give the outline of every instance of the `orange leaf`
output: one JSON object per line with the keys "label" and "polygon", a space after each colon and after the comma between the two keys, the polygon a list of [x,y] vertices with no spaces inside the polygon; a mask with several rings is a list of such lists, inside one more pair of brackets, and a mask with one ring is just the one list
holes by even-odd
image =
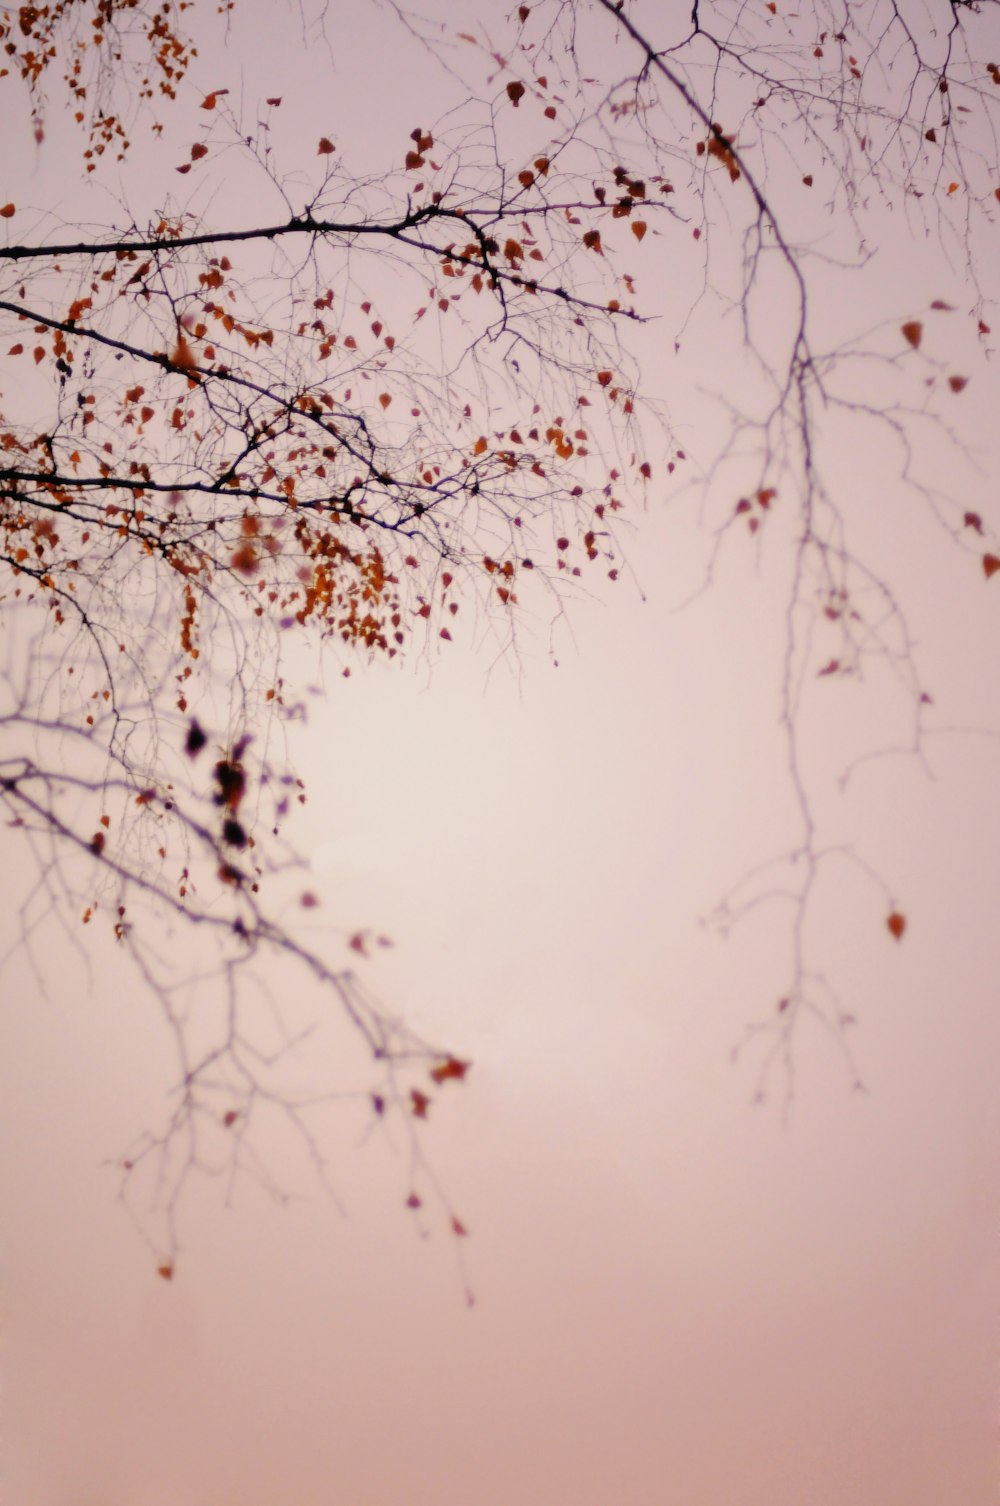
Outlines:
{"label": "orange leaf", "polygon": [[379,402],[384,410],[388,408],[392,401],[391,395],[383,392],[379,396]]}
{"label": "orange leaf", "polygon": [[917,321],[910,321],[901,325],[901,330],[904,337],[913,348],[918,348],[921,342],[922,336],[922,324]]}
{"label": "orange leaf", "polygon": [[892,911],[885,922],[890,933],[896,940],[900,940],[906,928],[906,921],[904,916],[897,911]]}
{"label": "orange leaf", "polygon": [[333,144],[328,138],[324,137],[319,140],[317,155],[327,155],[331,154],[336,150]]}
{"label": "orange leaf", "polygon": [[176,346],[170,358],[173,364],[186,370],[194,369],[197,365],[194,353],[183,333],[179,332]]}
{"label": "orange leaf", "polygon": [[636,239],[641,241],[645,235],[647,230],[647,225],[645,221],[638,220],[631,223],[631,230]]}
{"label": "orange leaf", "polygon": [[990,553],[986,553],[983,558],[983,569],[987,580],[991,577],[998,571],[1000,571],[1000,557]]}
{"label": "orange leaf", "polygon": [[172,1263],[168,1262],[157,1267],[157,1274],[163,1279],[168,1281],[172,1279],[174,1272]]}
{"label": "orange leaf", "polygon": [[16,212],[14,203],[9,202],[0,208],[0,217],[7,218],[11,218]]}
{"label": "orange leaf", "polygon": [[463,1080],[469,1070],[471,1063],[450,1056],[430,1070],[430,1075],[433,1081],[439,1085],[450,1079]]}
{"label": "orange leaf", "polygon": [[429,1097],[417,1089],[411,1089],[410,1095],[412,1112],[413,1116],[423,1119],[427,1118],[427,1110],[431,1101]]}

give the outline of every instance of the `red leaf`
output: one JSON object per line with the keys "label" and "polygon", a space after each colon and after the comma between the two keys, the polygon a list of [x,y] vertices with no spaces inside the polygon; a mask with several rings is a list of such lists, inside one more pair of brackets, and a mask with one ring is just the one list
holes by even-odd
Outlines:
{"label": "red leaf", "polygon": [[892,911],[885,922],[890,933],[896,940],[900,940],[906,928],[906,920],[904,916],[897,911]]}
{"label": "red leaf", "polygon": [[913,348],[918,348],[921,342],[922,336],[922,324],[917,321],[910,321],[901,325],[901,330],[904,337]]}
{"label": "red leaf", "polygon": [[948,378],[948,385],[953,393],[959,393],[965,388],[968,383],[968,378],[960,376],[954,375]]}
{"label": "red leaf", "polygon": [[0,208],[0,217],[7,218],[11,218],[16,212],[14,203],[9,202],[1,207]]}
{"label": "red leaf", "polygon": [[525,85],[521,82],[516,80],[508,83],[506,87],[506,92],[514,107],[517,108],[520,100],[525,95]]}
{"label": "red leaf", "polygon": [[191,161],[197,161],[204,157],[208,154],[208,147],[202,143],[195,143],[191,149]]}
{"label": "red leaf", "polygon": [[324,137],[319,140],[317,155],[327,155],[331,154],[336,150],[333,144],[328,138]]}
{"label": "red leaf", "polygon": [[983,567],[984,573],[987,579],[991,578],[997,571],[1000,571],[1000,557],[990,553],[986,553],[983,558]]}
{"label": "red leaf", "polygon": [[430,1070],[430,1075],[433,1081],[439,1085],[450,1079],[459,1081],[464,1079],[472,1063],[450,1056]]}
{"label": "red leaf", "polygon": [[163,1279],[167,1281],[171,1280],[174,1273],[174,1269],[172,1263],[168,1262],[161,1265],[157,1268],[157,1274]]}
{"label": "red leaf", "polygon": [[411,1089],[410,1095],[412,1112],[413,1116],[423,1119],[427,1118],[427,1111],[431,1101],[429,1097],[417,1089]]}

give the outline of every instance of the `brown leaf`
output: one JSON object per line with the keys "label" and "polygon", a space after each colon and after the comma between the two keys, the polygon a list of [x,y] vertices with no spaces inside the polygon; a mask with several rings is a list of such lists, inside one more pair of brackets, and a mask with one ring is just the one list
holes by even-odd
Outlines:
{"label": "brown leaf", "polygon": [[514,107],[517,108],[520,100],[525,95],[525,87],[523,83],[517,80],[508,83],[506,87],[506,92]]}
{"label": "brown leaf", "polygon": [[317,155],[327,155],[331,154],[336,150],[333,144],[328,138],[324,137],[319,140]]}
{"label": "brown leaf", "polygon": [[13,202],[9,202],[1,207],[0,208],[0,217],[7,218],[11,218],[16,212],[15,206]]}
{"label": "brown leaf", "polygon": [[954,375],[948,378],[948,385],[953,393],[959,393],[968,385],[968,378],[961,376]]}
{"label": "brown leaf", "polygon": [[450,1079],[458,1081],[464,1080],[472,1063],[449,1056],[430,1070],[430,1075],[433,1081],[439,1085]]}
{"label": "brown leaf", "polygon": [[922,336],[922,324],[918,321],[910,321],[901,325],[901,330],[904,337],[913,348],[918,348],[921,342]]}

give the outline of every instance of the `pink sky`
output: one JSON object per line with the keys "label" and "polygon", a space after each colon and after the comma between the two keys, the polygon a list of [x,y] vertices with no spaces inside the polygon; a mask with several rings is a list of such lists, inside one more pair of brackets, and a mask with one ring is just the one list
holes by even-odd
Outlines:
{"label": "pink sky", "polygon": [[[730,1053],[781,988],[788,934],[779,914],[753,917],[724,941],[699,923],[742,872],[795,837],[776,709],[783,561],[728,553],[711,592],[676,613],[706,546],[687,503],[654,496],[628,548],[647,601],[631,585],[575,606],[550,661],[546,618],[529,627],[522,670],[459,644],[442,662],[329,679],[296,752],[313,799],[300,838],[312,850],[322,918],[388,931],[396,946],[367,966],[375,991],[475,1065],[466,1084],[437,1100],[425,1137],[431,1163],[472,1237],[458,1245],[432,1213],[422,1226],[403,1208],[409,1169],[399,1136],[372,1134],[346,1108],[327,1127],[341,1214],[315,1188],[293,1147],[276,1138],[272,1152],[294,1201],[280,1209],[246,1183],[226,1208],[217,1183],[193,1189],[175,1281],[165,1284],[117,1202],[109,1168],[165,1086],[160,1026],[120,959],[97,941],[90,985],[72,953],[52,952],[45,990],[17,951],[0,976],[5,1442],[0,1487],[9,1506],[851,1506],[991,1506],[1000,1483],[1000,1044],[996,950],[1000,822],[995,736],[947,734],[929,744],[932,779],[910,759],[882,760],[820,797],[820,817],[884,874],[910,923],[901,944],[886,934],[884,897],[852,868],[829,872],[814,918],[828,979],[858,1019],[853,1043],[863,1094],[822,1030],[799,1032],[792,1109],[783,1116],[780,1077],[764,1105],[754,1105],[755,1059]],[[892,488],[892,465],[872,450],[842,456],[843,474],[886,489],[859,529],[894,570],[943,720],[998,727],[996,596],[967,590],[967,567]],[[207,55],[193,86],[289,95],[288,140],[343,129],[374,91],[394,88],[407,123],[419,90],[386,12],[333,41],[334,60],[303,69],[297,32],[253,32],[275,8],[246,0],[227,51]],[[809,702],[805,749],[819,767],[863,717],[885,713],[884,747],[901,734],[878,674],[866,686],[826,685]],[[873,323],[961,285],[889,254],[873,285]],[[79,193],[53,143],[10,169],[18,202]],[[0,832],[6,917],[20,892],[16,833]],[[980,380],[984,445],[995,462],[996,377]],[[987,474],[969,499],[985,509],[996,485]]]}

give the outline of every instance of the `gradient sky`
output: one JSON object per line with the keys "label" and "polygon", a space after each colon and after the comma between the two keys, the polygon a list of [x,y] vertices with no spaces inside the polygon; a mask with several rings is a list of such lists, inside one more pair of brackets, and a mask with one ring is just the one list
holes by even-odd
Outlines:
{"label": "gradient sky", "polygon": [[[44,988],[16,950],[1,975],[0,1050],[5,1357],[3,1499],[13,1506],[895,1506],[991,1506],[1000,1484],[1000,1033],[996,952],[1000,822],[995,736],[949,732],[930,741],[927,771],[905,757],[876,761],[818,796],[819,816],[883,875],[910,922],[901,944],[887,936],[885,895],[851,868],[829,872],[813,919],[827,977],[854,1014],[858,1092],[835,1043],[818,1030],[798,1034],[792,1108],[783,1114],[781,1080],[755,1105],[758,1057],[730,1058],[746,1027],[770,1012],[784,973],[788,927],[763,911],[723,940],[700,922],[742,873],[796,836],[777,710],[785,561],[726,553],[711,591],[677,612],[707,555],[692,501],[652,496],[628,549],[639,582],[575,606],[548,653],[550,623],[540,608],[519,665],[461,645],[440,662],[325,678],[294,750],[313,799],[299,839],[311,848],[322,917],[389,932],[396,945],[367,966],[375,992],[475,1065],[468,1082],[436,1102],[426,1141],[435,1170],[472,1237],[458,1245],[432,1216],[418,1225],[402,1206],[409,1179],[404,1145],[337,1111],[328,1125],[339,1211],[279,1138],[272,1155],[294,1200],[280,1209],[247,1183],[226,1208],[217,1184],[193,1189],[176,1280],[164,1284],[115,1198],[114,1159],[165,1087],[161,1036],[132,974],[96,937],[91,981],[71,953],[54,951]],[[841,460],[885,505],[857,525],[891,568],[945,725],[1000,727],[996,594],[968,590],[968,566],[893,487],[892,464],[872,445]],[[273,5],[241,5],[227,50],[207,53],[191,94],[225,85],[296,100],[282,128],[311,142],[392,90],[408,129],[423,82],[388,13],[372,11],[333,51],[303,74],[299,34],[261,32]],[[877,674],[868,685],[826,684],[809,702],[804,745],[816,768],[842,763],[844,746],[893,746],[904,724]],[[872,275],[873,323],[955,290],[956,278],[887,244]],[[76,179],[56,129],[38,157],[20,120],[25,152],[10,198],[75,205]],[[0,832],[0,868],[9,915],[20,889],[15,833]],[[995,457],[996,378],[980,373],[984,458]],[[969,499],[986,514],[996,484],[986,475]]]}

